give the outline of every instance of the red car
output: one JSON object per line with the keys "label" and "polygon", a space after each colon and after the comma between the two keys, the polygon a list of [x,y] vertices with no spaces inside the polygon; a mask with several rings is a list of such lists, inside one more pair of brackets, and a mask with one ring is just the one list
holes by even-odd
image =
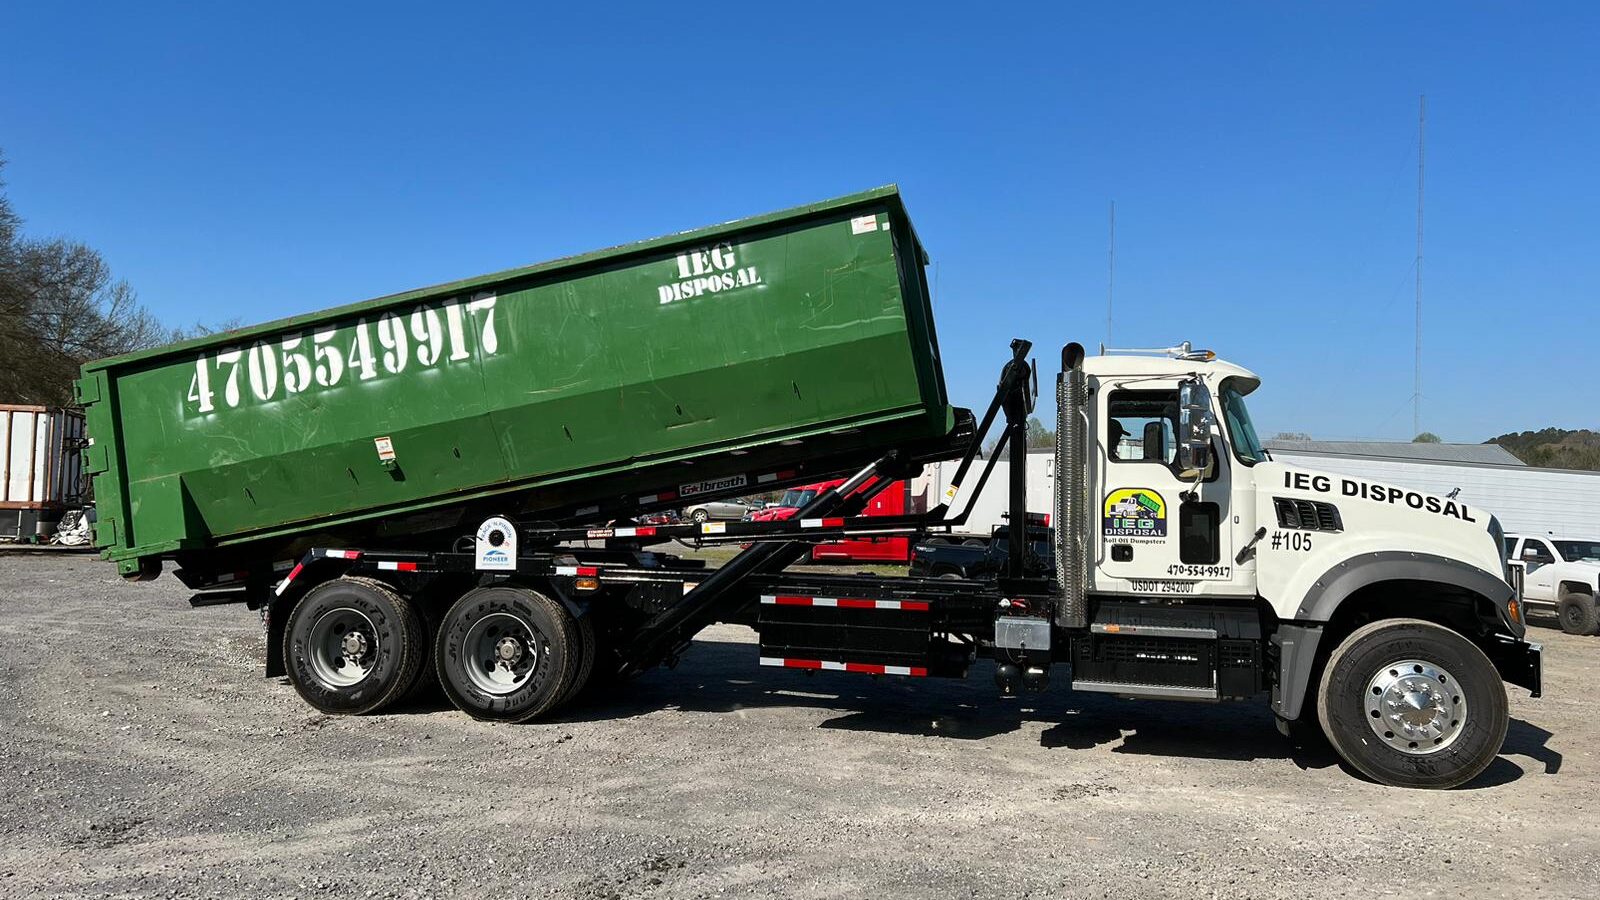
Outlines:
{"label": "red car", "polygon": [[[854,538],[818,544],[812,551],[812,560],[816,562],[908,562],[910,558],[910,539],[904,536]],[[842,484],[841,479],[789,488],[776,506],[755,511],[750,517],[750,521],[780,521],[790,519],[821,492]],[[901,481],[890,486],[875,497],[861,515],[867,516],[903,516],[908,508],[909,482]]]}

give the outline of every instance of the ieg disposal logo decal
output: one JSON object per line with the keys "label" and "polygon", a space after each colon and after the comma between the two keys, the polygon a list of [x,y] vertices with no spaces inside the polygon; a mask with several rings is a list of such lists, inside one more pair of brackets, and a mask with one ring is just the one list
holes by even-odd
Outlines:
{"label": "ieg disposal logo decal", "polygon": [[658,301],[663,304],[689,299],[702,295],[726,292],[761,284],[761,277],[756,266],[740,266],[732,243],[726,242],[680,254],[675,257],[677,280],[658,286]]}
{"label": "ieg disposal logo decal", "polygon": [[1105,499],[1103,511],[1103,532],[1105,536],[1122,539],[1137,538],[1160,539],[1167,535],[1167,505],[1158,491],[1144,488],[1123,488],[1112,491]]}

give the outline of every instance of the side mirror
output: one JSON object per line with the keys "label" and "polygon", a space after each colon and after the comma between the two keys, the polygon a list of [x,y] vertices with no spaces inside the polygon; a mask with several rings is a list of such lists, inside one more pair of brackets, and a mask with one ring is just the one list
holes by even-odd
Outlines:
{"label": "side mirror", "polygon": [[1538,562],[1540,558],[1538,550],[1532,547],[1528,547],[1523,549],[1522,558],[1525,562]]}
{"label": "side mirror", "polygon": [[1201,378],[1193,378],[1182,382],[1179,392],[1178,453],[1179,468],[1186,475],[1193,475],[1196,479],[1201,478],[1212,462],[1211,426],[1212,422],[1212,398],[1209,389]]}

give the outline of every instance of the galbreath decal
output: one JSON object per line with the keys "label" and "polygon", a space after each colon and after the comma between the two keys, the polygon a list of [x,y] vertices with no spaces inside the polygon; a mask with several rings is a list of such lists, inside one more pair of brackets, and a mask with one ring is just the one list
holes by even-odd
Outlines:
{"label": "galbreath decal", "polygon": [[746,486],[748,481],[747,476],[741,474],[722,478],[681,484],[678,491],[680,497],[686,498]]}
{"label": "galbreath decal", "polygon": [[1284,487],[1292,489],[1351,497],[1392,504],[1403,504],[1407,507],[1469,522],[1477,522],[1465,504],[1416,491],[1370,483],[1349,478],[1339,478],[1337,487],[1330,476],[1298,471],[1284,471]]}
{"label": "galbreath decal", "polygon": [[1121,488],[1113,491],[1105,498],[1103,512],[1103,534],[1107,537],[1161,539],[1167,535],[1167,505],[1159,492],[1145,488]]}

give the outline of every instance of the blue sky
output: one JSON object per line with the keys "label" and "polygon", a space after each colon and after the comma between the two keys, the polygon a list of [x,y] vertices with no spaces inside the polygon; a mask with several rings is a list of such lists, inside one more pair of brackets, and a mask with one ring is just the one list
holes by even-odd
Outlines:
{"label": "blue sky", "polygon": [[1410,438],[1417,95],[1428,94],[1423,426],[1455,441],[1540,426],[1600,427],[1596,352],[1600,331],[1600,8],[1593,4],[1423,3],[1048,4],[1037,7],[858,4],[610,4],[548,12],[511,4],[174,6],[157,3],[54,5],[0,2],[0,135],[11,199],[32,233],[72,235],[98,248],[167,321],[263,320],[898,182],[937,267],[936,309],[952,394],[966,405],[985,403],[1010,336],[1033,338],[1048,371],[1061,342],[1105,339],[1107,203],[1118,204],[1115,346],[1153,346],[1189,338],[1259,372],[1266,381],[1253,406],[1261,431],[1392,439]]}

